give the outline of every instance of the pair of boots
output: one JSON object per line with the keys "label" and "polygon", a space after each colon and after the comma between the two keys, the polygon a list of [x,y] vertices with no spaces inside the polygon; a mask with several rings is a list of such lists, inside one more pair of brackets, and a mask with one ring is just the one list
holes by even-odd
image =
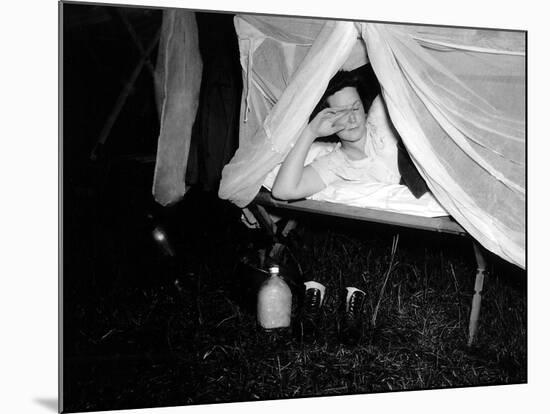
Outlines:
{"label": "pair of boots", "polygon": [[[298,334],[304,342],[311,343],[316,341],[322,329],[322,308],[324,301],[326,289],[324,285],[314,281],[309,281],[304,283],[305,287],[305,292],[304,301],[298,328]],[[340,322],[339,336],[343,344],[350,346],[356,345],[361,339],[363,335],[363,318],[362,311],[366,297],[365,292],[354,287],[346,287],[346,294],[343,312]]]}

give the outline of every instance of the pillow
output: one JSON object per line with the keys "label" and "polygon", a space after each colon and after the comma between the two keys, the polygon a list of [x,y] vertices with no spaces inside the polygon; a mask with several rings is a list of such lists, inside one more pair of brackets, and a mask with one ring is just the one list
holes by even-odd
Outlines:
{"label": "pillow", "polygon": [[374,150],[378,152],[385,147],[385,143],[390,142],[395,144],[399,141],[399,136],[392,124],[384,102],[381,96],[379,94],[373,101],[368,111],[366,120],[367,126],[367,134],[373,144]]}

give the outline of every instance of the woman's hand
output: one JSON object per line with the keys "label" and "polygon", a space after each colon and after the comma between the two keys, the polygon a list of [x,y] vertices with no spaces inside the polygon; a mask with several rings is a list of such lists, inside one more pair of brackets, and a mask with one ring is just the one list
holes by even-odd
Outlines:
{"label": "woman's hand", "polygon": [[316,115],[313,120],[309,123],[308,128],[315,138],[324,137],[337,133],[345,129],[345,125],[337,125],[336,123],[347,114],[347,110],[335,108],[325,108]]}

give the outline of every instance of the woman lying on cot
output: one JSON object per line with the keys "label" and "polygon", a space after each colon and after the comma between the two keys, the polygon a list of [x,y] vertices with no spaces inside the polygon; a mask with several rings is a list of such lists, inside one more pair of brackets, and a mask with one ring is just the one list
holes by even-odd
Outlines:
{"label": "woman lying on cot", "polygon": [[[382,134],[377,128],[381,121],[389,122],[381,96],[376,97],[371,105],[369,119],[375,122],[367,122],[367,117],[360,94],[360,79],[352,72],[340,72],[336,74],[331,81],[317,108],[323,108],[314,116],[302,133],[282,164],[272,188],[272,194],[275,198],[289,200],[305,198],[318,192],[338,180],[369,182],[380,182],[390,184],[406,183],[402,181],[402,177],[408,179],[408,186],[417,198],[427,191],[425,183],[414,168],[396,133]],[[359,277],[346,276],[348,284],[345,302],[341,333],[343,341],[349,344],[355,344],[362,336],[362,307],[365,297],[365,291],[355,287],[364,283]],[[306,281],[305,301],[301,321],[301,326],[304,339],[314,339],[319,329],[321,309],[325,293],[325,286],[322,280]],[[336,149],[304,166],[305,159],[312,144],[317,138],[330,136],[334,134],[339,138],[340,144]]]}

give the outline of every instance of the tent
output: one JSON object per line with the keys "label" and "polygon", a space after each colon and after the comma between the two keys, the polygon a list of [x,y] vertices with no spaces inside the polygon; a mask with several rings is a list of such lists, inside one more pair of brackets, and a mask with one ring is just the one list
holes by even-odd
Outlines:
{"label": "tent", "polygon": [[[237,14],[234,21],[238,37],[243,78],[243,88],[239,127],[239,149],[223,171],[218,195],[241,207],[247,206],[258,193],[268,173],[282,161],[307,123],[309,115],[332,77],[340,68],[353,69],[369,61],[378,79],[389,115],[415,165],[433,194],[455,220],[484,247],[512,263],[525,268],[525,95],[526,37],[524,32],[308,19]],[[187,159],[192,125],[196,112],[201,66],[198,50],[196,25],[191,12],[171,10],[165,12],[159,57],[162,91],[161,129],[153,192],[157,200],[164,204],[175,201],[185,193],[184,173]]]}

